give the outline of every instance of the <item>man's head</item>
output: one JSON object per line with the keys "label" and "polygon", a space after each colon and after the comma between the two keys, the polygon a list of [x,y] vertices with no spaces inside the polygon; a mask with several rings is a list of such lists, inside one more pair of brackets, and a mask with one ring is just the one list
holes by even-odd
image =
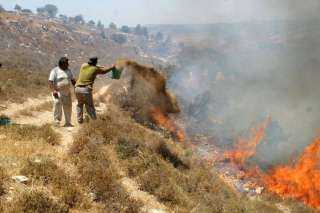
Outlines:
{"label": "man's head", "polygon": [[89,59],[88,64],[92,66],[96,66],[98,62],[98,58],[97,57],[93,57]]}
{"label": "man's head", "polygon": [[60,59],[58,64],[60,69],[65,70],[67,70],[69,66],[69,61],[67,57],[64,57],[60,58]]}

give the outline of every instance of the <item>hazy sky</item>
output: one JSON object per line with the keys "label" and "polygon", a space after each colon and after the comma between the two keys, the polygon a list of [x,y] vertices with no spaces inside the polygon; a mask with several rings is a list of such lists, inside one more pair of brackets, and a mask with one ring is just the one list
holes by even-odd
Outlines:
{"label": "hazy sky", "polygon": [[305,17],[318,16],[318,12],[320,8],[320,1],[316,0],[220,0],[93,0],[89,1],[83,0],[0,0],[0,3],[7,9],[12,9],[16,3],[25,8],[34,10],[38,7],[50,3],[57,5],[60,13],[70,15],[83,14],[86,19],[92,19],[96,20],[101,19],[104,23],[115,22],[120,25],[125,24],[131,25],[142,24],[165,24],[198,23],[207,23],[220,22],[275,19],[286,19],[296,17]]}

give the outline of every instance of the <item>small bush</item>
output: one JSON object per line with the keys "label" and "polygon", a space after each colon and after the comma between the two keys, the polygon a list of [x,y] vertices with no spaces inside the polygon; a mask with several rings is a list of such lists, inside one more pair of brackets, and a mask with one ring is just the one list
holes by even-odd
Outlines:
{"label": "small bush", "polygon": [[68,207],[60,202],[54,200],[47,195],[43,192],[32,190],[33,191],[28,191],[21,194],[18,198],[13,204],[8,206],[7,212],[12,212],[12,213],[16,212],[33,213],[68,213],[69,211]]}
{"label": "small bush", "polygon": [[59,185],[62,184],[65,180],[65,175],[63,175],[64,172],[58,168],[58,166],[51,160],[44,158],[45,159],[40,159],[36,162],[37,161],[28,160],[21,170],[20,172],[21,174],[26,176],[30,176],[45,183],[55,183]]}
{"label": "small bush", "polygon": [[120,138],[118,142],[116,147],[117,151],[118,154],[121,159],[127,159],[138,155],[138,150],[139,144],[133,141],[129,141],[128,139],[124,138]]}
{"label": "small bush", "polygon": [[7,179],[7,176],[2,168],[0,168],[0,195],[1,197],[4,193],[5,195],[5,190],[4,183]]}
{"label": "small bush", "polygon": [[0,212],[4,212],[5,210],[5,206],[4,202],[0,199]]}
{"label": "small bush", "polygon": [[59,143],[60,138],[59,134],[54,131],[49,124],[47,124],[40,127],[29,125],[12,125],[0,127],[1,132],[14,140],[36,140],[43,141],[49,144],[54,145],[58,145]]}
{"label": "small bush", "polygon": [[160,143],[156,150],[158,154],[160,154],[164,159],[169,161],[175,168],[188,169],[189,169],[189,166],[184,163],[178,156],[178,155],[172,152],[168,147],[165,142],[161,142],[163,143]]}
{"label": "small bush", "polygon": [[167,173],[171,171],[169,171],[165,168],[162,167],[158,168],[154,168],[149,170],[140,176],[138,180],[141,185],[141,189],[150,193],[156,196],[159,201],[171,207],[178,206],[183,206],[187,207],[192,205],[192,200],[187,197],[180,188],[179,184],[175,183],[170,174]]}
{"label": "small bush", "polygon": [[120,178],[118,170],[119,169],[114,166],[113,162],[118,160],[108,153],[105,143],[90,143],[84,144],[84,146],[80,152],[74,155],[75,160],[80,176],[80,182],[90,188],[95,195],[97,200],[104,203],[106,207],[106,212],[137,212],[141,206],[138,202],[131,199],[128,194],[124,191],[119,182],[119,178]]}
{"label": "small bush", "polygon": [[26,164],[21,170],[21,174],[26,176],[31,177],[37,180],[42,181],[46,184],[51,184],[53,187],[53,193],[57,196],[68,206],[72,208],[73,207],[83,205],[81,206],[86,206],[84,197],[74,181],[70,177],[66,175],[64,171],[57,166],[53,161],[47,159],[43,159],[39,162],[36,162],[29,160]]}
{"label": "small bush", "polygon": [[74,137],[74,141],[72,145],[69,150],[70,154],[79,154],[85,147],[89,142],[89,138],[84,136],[85,135],[79,134]]}

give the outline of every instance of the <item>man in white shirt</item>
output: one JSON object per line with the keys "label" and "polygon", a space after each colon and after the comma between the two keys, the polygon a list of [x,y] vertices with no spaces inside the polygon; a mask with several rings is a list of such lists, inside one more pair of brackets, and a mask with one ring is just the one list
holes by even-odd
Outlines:
{"label": "man in white shirt", "polygon": [[72,107],[71,91],[70,89],[72,85],[75,85],[75,79],[73,73],[69,69],[69,65],[68,58],[62,57],[59,61],[59,66],[54,68],[50,73],[49,80],[49,86],[52,90],[53,104],[54,122],[56,126],[59,126],[62,118],[62,109],[65,117],[65,123],[64,127],[72,127],[71,121]]}

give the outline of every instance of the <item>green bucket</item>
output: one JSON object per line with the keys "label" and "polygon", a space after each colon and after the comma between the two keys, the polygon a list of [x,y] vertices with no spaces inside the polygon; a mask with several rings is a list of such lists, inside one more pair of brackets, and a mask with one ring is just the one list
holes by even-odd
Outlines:
{"label": "green bucket", "polygon": [[4,126],[12,124],[11,123],[11,119],[5,116],[0,116],[0,126]]}
{"label": "green bucket", "polygon": [[112,79],[117,79],[118,81],[121,77],[122,71],[115,68],[113,68],[112,71]]}

